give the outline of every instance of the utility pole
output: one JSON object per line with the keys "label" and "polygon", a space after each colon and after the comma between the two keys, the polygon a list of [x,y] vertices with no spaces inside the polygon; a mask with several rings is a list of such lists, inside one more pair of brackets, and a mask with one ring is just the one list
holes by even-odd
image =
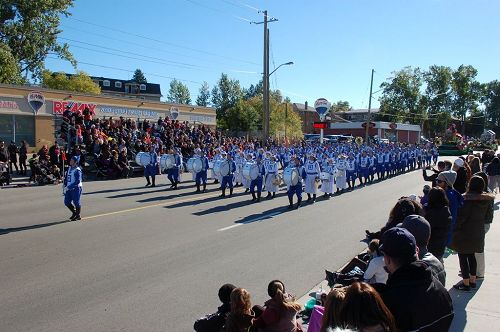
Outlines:
{"label": "utility pole", "polygon": [[272,17],[269,19],[267,10],[258,11],[264,15],[264,20],[261,22],[250,22],[256,24],[263,24],[264,28],[264,37],[263,60],[263,123],[262,127],[263,131],[263,137],[266,141],[269,136],[269,118],[270,114],[269,105],[269,45],[269,34],[268,23],[278,21],[277,19]]}
{"label": "utility pole", "polygon": [[365,142],[368,146],[369,144],[369,132],[371,120],[371,109],[372,93],[373,81],[374,69],[372,69],[371,76],[370,92],[369,97],[368,110],[368,114],[365,131]]}

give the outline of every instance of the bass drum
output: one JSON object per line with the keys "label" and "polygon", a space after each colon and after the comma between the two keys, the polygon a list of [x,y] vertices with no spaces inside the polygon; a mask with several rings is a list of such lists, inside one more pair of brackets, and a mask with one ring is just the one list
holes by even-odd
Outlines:
{"label": "bass drum", "polygon": [[175,159],[174,155],[170,154],[165,154],[161,156],[160,161],[160,166],[162,170],[165,169],[170,169],[174,167],[175,163]]}
{"label": "bass drum", "polygon": [[227,160],[219,160],[214,163],[213,169],[216,176],[227,176],[229,173],[229,164]]}
{"label": "bass drum", "polygon": [[245,178],[248,180],[254,180],[258,177],[259,173],[258,165],[255,163],[246,163],[243,168],[243,172],[242,173],[244,178]]}
{"label": "bass drum", "polygon": [[330,177],[330,174],[327,172],[321,172],[320,175],[320,179],[323,181],[329,181]]}
{"label": "bass drum", "polygon": [[296,168],[286,168],[283,173],[283,181],[289,186],[294,186],[298,184],[299,180],[299,176],[298,172]]}
{"label": "bass drum", "polygon": [[187,170],[192,173],[197,173],[201,171],[202,169],[202,162],[200,158],[197,158],[193,157],[189,159],[188,158],[187,166]]}
{"label": "bass drum", "polygon": [[145,166],[149,164],[150,162],[150,158],[149,153],[144,152],[140,152],[136,154],[135,161],[137,165],[141,166]]}

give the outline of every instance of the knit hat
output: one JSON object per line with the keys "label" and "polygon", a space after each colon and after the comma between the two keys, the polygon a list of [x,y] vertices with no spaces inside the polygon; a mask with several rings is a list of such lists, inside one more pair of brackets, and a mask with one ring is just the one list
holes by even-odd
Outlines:
{"label": "knit hat", "polygon": [[457,177],[457,173],[455,171],[449,170],[451,171],[444,171],[438,174],[437,180],[444,181],[448,186],[453,187]]}
{"label": "knit hat", "polygon": [[428,221],[423,217],[419,215],[409,215],[404,219],[402,224],[397,226],[407,229],[415,238],[417,246],[422,248],[427,246],[430,238],[431,232],[431,227]]}

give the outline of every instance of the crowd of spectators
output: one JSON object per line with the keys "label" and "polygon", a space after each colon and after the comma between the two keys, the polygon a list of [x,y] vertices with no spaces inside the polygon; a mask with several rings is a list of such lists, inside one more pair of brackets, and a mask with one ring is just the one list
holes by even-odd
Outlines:
{"label": "crowd of spectators", "polygon": [[[334,275],[336,279],[330,292],[316,298],[318,303],[309,313],[308,332],[345,331],[449,331],[454,315],[452,300],[445,286],[447,277],[442,258],[457,253],[462,278],[454,282],[453,288],[459,292],[471,292],[477,287],[477,282],[485,277],[484,250],[485,235],[492,221],[495,196],[493,192],[498,190],[500,173],[500,159],[493,155],[484,165],[486,151],[483,155],[471,155],[465,158],[460,157],[453,161],[440,161],[437,169],[424,169],[423,178],[431,184],[424,187],[423,196],[412,195],[399,198],[390,212],[386,225],[376,232],[366,232],[369,239],[367,264],[362,275],[356,278],[343,278],[338,272]],[[195,322],[195,331],[303,331],[296,317],[302,309],[292,296],[286,293],[284,283],[274,279],[268,286],[269,301],[262,306],[252,304],[249,292],[226,283],[218,293],[223,304],[216,313],[206,316]]]}

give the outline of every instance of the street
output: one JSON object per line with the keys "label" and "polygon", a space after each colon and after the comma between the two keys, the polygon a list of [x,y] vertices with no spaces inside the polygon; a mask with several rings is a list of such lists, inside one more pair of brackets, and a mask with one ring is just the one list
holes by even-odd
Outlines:
{"label": "street", "polygon": [[424,183],[419,170],[334,197],[328,201],[319,200],[313,205],[305,205],[298,210],[286,211],[288,202],[283,187],[276,199],[253,204],[241,188],[236,188],[233,198],[220,199],[218,185],[209,184],[206,194],[194,194],[193,182],[183,182],[177,191],[169,190],[164,176],[157,177],[158,188],[144,188],[144,178],[110,181],[85,182],[82,200],[82,221],[66,222],[70,214],[63,204],[61,186],[14,188],[0,190],[0,280],[3,289],[0,295],[0,331],[190,331],[196,318],[215,311],[218,304],[217,291],[222,284],[229,282],[249,290],[254,304],[262,304],[267,298],[267,283],[274,278],[283,280],[289,292],[301,296],[323,279],[325,269],[336,269],[367,246],[363,243],[365,229],[375,230],[385,223],[391,208],[400,196],[413,194],[420,195]]}

